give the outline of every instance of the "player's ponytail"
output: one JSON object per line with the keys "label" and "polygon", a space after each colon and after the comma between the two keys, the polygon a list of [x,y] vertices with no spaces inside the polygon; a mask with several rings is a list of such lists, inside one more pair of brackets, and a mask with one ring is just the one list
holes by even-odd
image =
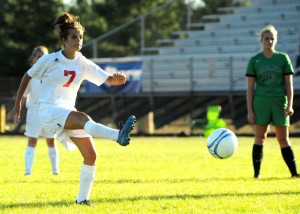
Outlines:
{"label": "player's ponytail", "polygon": [[84,27],[82,26],[78,20],[79,20],[79,17],[72,14],[66,13],[64,13],[64,14],[58,17],[54,23],[54,30],[58,37],[62,40],[63,38],[66,39],[68,35],[68,30],[71,29],[82,29],[84,32]]}

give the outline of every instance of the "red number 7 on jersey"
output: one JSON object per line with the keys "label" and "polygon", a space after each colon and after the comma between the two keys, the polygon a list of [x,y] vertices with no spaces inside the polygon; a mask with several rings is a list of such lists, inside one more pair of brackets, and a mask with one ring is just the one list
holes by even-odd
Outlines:
{"label": "red number 7 on jersey", "polygon": [[76,75],[76,72],[74,71],[70,71],[64,70],[64,76],[67,76],[71,75],[69,80],[62,86],[65,87],[69,87],[70,85],[73,81]]}

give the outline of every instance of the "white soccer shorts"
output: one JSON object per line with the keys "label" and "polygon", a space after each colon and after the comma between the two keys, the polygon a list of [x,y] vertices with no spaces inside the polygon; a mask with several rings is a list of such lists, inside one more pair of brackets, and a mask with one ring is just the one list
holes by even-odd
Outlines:
{"label": "white soccer shorts", "polygon": [[26,120],[26,124],[25,131],[24,135],[30,137],[37,138],[41,137],[46,138],[55,138],[55,135],[52,133],[48,132],[43,128],[39,115],[37,114],[38,110],[38,107],[31,107],[27,109]]}
{"label": "white soccer shorts", "polygon": [[39,114],[42,124],[43,125],[45,129],[51,133],[55,133],[58,139],[68,151],[71,151],[77,148],[75,144],[71,141],[70,137],[75,137],[79,138],[92,137],[86,131],[82,129],[72,130],[67,130],[63,128],[65,124],[67,118],[71,111],[76,111],[76,109],[75,108],[71,109],[60,107],[56,105],[52,104],[41,103],[39,109]]}

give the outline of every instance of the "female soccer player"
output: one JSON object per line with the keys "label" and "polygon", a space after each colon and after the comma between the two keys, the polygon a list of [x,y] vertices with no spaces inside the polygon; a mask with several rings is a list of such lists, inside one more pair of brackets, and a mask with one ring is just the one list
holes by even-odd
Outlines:
{"label": "female soccer player", "polygon": [[78,204],[91,205],[89,198],[95,175],[95,164],[97,156],[95,146],[91,136],[109,139],[116,141],[123,146],[130,144],[130,134],[135,125],[136,121],[134,116],[129,117],[120,131],[95,122],[86,114],[75,109],[75,103],[78,90],[82,81],[87,80],[99,85],[105,82],[114,85],[126,84],[126,77],[124,73],[116,73],[111,76],[94,63],[86,58],[79,52],[82,46],[83,40],[84,27],[78,22],[78,17],[68,13],[65,13],[58,17],[54,23],[55,31],[62,42],[63,48],[57,52],[42,56],[24,75],[21,82],[16,99],[15,105],[11,113],[14,117],[16,122],[20,114],[22,97],[30,79],[33,77],[42,81],[39,102],[39,109],[38,113],[45,128],[52,133],[56,133],[58,140],[69,150],[73,150],[77,146],[83,157],[83,163],[80,174],[80,184],[78,196],[76,202]]}
{"label": "female soccer player", "polygon": [[[59,175],[59,168],[58,164],[59,160],[57,146],[56,148],[54,137],[56,136],[52,133],[49,133],[43,128],[39,117],[37,113],[39,107],[38,103],[38,99],[41,86],[41,82],[36,79],[32,79],[29,83],[25,92],[27,112],[26,119],[26,123],[25,134],[28,138],[28,142],[25,153],[25,175],[31,175],[35,152],[36,147],[38,139],[40,136],[45,138],[48,146],[48,154],[50,159],[52,170],[53,175]],[[48,49],[44,46],[37,46],[33,51],[29,59],[29,65],[31,66],[43,55],[48,53]]]}
{"label": "female soccer player", "polygon": [[271,24],[262,29],[260,35],[260,41],[262,45],[262,51],[251,58],[248,64],[246,75],[248,84],[247,89],[247,103],[248,115],[247,117],[250,124],[255,124],[255,140],[253,148],[252,157],[254,169],[254,178],[260,178],[260,169],[263,156],[263,145],[267,138],[267,133],[268,125],[272,124],[275,129],[277,141],[279,142],[283,158],[289,169],[292,177],[299,177],[296,166],[296,162],[289,138],[290,115],[291,117],[294,113],[293,106],[293,69],[292,64],[288,55],[284,53],[275,50],[275,46],[277,42],[277,31]]}

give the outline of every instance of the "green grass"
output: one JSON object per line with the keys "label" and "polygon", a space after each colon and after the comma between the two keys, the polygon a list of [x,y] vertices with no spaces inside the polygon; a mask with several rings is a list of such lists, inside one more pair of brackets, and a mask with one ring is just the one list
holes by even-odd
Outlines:
{"label": "green grass", "polygon": [[[94,203],[95,208],[75,205],[79,184],[79,174],[82,162],[82,158],[78,150],[69,153],[59,143],[61,175],[57,176],[52,175],[46,145],[43,139],[39,140],[35,158],[33,174],[29,176],[24,176],[24,153],[27,141],[25,137],[1,136],[0,141],[0,213],[109,213],[199,213],[289,213],[300,213],[300,179],[292,179],[287,167],[282,158],[278,143],[274,138],[268,138],[264,151],[264,160],[262,166],[262,178],[258,180],[252,178],[253,173],[251,155],[253,138],[239,137],[239,147],[236,154],[229,159],[219,160],[212,157],[208,152],[206,147],[205,138],[200,137],[180,138],[173,137],[157,138],[150,138],[135,137],[129,147],[121,147],[113,142],[99,139],[95,140],[98,153],[96,177],[90,199]],[[299,165],[300,151],[299,139],[291,138],[298,165]]]}

